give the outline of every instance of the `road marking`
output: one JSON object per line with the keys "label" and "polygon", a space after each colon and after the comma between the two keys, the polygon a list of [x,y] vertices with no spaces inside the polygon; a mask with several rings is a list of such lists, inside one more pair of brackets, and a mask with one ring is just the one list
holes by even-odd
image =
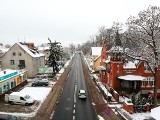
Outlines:
{"label": "road marking", "polygon": [[75,85],[75,89],[74,96],[74,103],[76,103],[76,97],[77,85]]}
{"label": "road marking", "polygon": [[73,114],[75,114],[75,110],[73,110]]}
{"label": "road marking", "polygon": [[73,120],[75,120],[75,116],[73,116]]}
{"label": "road marking", "polygon": [[76,104],[74,104],[74,109],[76,106]]}

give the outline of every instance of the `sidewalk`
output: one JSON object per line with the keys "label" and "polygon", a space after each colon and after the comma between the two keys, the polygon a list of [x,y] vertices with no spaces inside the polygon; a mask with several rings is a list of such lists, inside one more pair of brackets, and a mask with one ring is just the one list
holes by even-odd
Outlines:
{"label": "sidewalk", "polygon": [[[105,120],[124,120],[121,116],[117,115],[113,112],[111,108],[108,107],[103,98],[103,96],[101,92],[100,93],[96,87],[97,86],[92,79],[90,75],[90,73],[87,66],[84,61],[84,59],[82,59],[83,65],[83,72],[85,76],[86,81],[88,86],[89,91],[92,97],[92,101],[95,105],[95,107],[94,107],[97,114],[98,115],[102,116]],[[108,114],[105,114],[105,111],[107,107],[107,110]]]}

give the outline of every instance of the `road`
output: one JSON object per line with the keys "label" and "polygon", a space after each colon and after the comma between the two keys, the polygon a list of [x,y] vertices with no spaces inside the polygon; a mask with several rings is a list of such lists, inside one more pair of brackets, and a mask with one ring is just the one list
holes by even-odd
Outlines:
{"label": "road", "polygon": [[[97,119],[96,114],[92,105],[91,99],[88,91],[84,77],[82,66],[82,64],[80,54],[76,54],[75,57],[72,67],[72,68],[69,75],[64,88],[58,104],[55,110],[52,120],[95,120]],[[79,99],[78,96],[78,90],[80,89],[85,89],[87,94],[87,99],[85,100]]]}

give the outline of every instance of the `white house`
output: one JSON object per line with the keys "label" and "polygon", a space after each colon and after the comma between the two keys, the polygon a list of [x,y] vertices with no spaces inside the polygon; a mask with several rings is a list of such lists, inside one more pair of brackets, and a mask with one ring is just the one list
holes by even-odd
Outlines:
{"label": "white house", "polygon": [[15,43],[1,58],[2,70],[9,69],[19,70],[20,69],[26,69],[28,74],[28,77],[34,77],[38,72],[38,68],[40,67],[44,67],[45,65],[45,58],[44,54],[40,53],[34,45],[34,43],[26,43],[18,42],[20,43]]}

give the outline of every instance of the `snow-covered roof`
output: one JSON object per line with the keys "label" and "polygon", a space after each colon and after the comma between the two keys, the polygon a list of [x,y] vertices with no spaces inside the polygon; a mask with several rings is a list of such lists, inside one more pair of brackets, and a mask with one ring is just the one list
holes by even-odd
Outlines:
{"label": "snow-covered roof", "polygon": [[98,66],[98,69],[101,70],[105,70],[107,69],[103,66]]}
{"label": "snow-covered roof", "polygon": [[92,55],[99,55],[97,56],[101,55],[101,53],[102,47],[91,47],[92,51]]}
{"label": "snow-covered roof", "polygon": [[132,81],[144,81],[145,79],[146,78],[138,75],[125,75],[123,76],[119,76],[118,78],[123,80]]}
{"label": "snow-covered roof", "polygon": [[34,50],[27,47],[29,46],[25,45],[20,44],[22,43],[17,43],[21,48],[22,46],[22,50],[23,48],[30,56],[35,57],[40,57],[45,55],[41,53],[36,50]]}
{"label": "snow-covered roof", "polygon": [[0,72],[0,82],[4,81],[19,74],[19,71],[15,70],[7,69]]}
{"label": "snow-covered roof", "polygon": [[93,60],[95,61],[100,57],[102,56],[100,55]]}
{"label": "snow-covered roof", "polygon": [[112,52],[117,53],[115,52],[119,53],[119,52],[123,53],[123,48],[119,46],[114,46],[107,52]]}
{"label": "snow-covered roof", "polygon": [[3,46],[0,46],[0,51],[3,53],[5,53],[10,49]]}
{"label": "snow-covered roof", "polygon": [[125,97],[124,102],[128,105],[133,105],[132,101],[131,100],[131,99]]}
{"label": "snow-covered roof", "polygon": [[0,77],[4,76],[5,75],[12,74],[10,73],[19,72],[17,70],[7,69],[6,70],[0,71]]}
{"label": "snow-covered roof", "polygon": [[136,66],[139,61],[135,60],[137,61],[130,61],[127,63],[123,65],[123,68],[136,68]]}

